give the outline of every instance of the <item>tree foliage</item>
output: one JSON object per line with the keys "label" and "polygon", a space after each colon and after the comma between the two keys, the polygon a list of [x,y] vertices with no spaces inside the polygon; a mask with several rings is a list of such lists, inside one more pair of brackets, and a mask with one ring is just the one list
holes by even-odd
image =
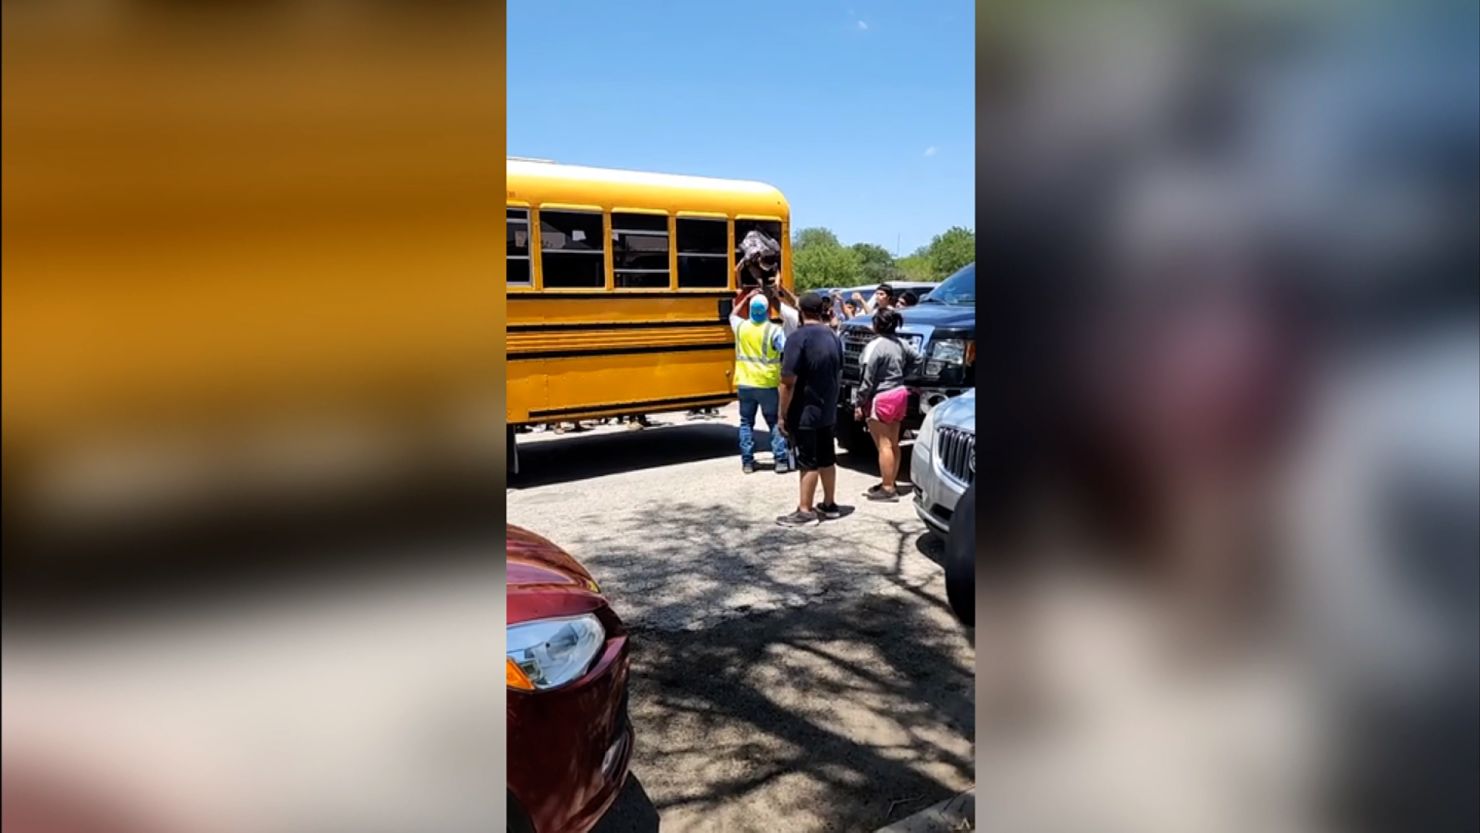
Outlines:
{"label": "tree foliage", "polygon": [[883,247],[869,243],[855,243],[850,247],[857,256],[861,266],[861,279],[858,283],[882,283],[903,279],[903,275],[899,270],[892,255]]}
{"label": "tree foliage", "polygon": [[897,260],[897,268],[901,275],[901,280],[924,282],[936,280],[928,259],[924,254],[918,253]]}
{"label": "tree foliage", "polygon": [[860,283],[861,266],[857,256],[852,250],[838,245],[810,245],[799,250],[793,249],[793,269],[796,286],[799,290],[842,287]]}
{"label": "tree foliage", "polygon": [[841,247],[839,240],[831,230],[823,227],[809,227],[798,230],[793,237],[793,251],[800,250],[815,246],[834,247]]}
{"label": "tree foliage", "polygon": [[931,242],[907,257],[896,260],[884,247],[870,243],[857,243],[844,247],[832,231],[823,227],[810,227],[796,231],[793,236],[792,249],[793,273],[797,290],[839,287],[904,280],[911,281],[940,281],[975,259],[974,231],[960,227],[954,227],[933,238]]}
{"label": "tree foliage", "polygon": [[936,236],[926,248],[926,258],[934,275],[933,280],[942,280],[975,260],[975,237],[973,231],[958,226]]}

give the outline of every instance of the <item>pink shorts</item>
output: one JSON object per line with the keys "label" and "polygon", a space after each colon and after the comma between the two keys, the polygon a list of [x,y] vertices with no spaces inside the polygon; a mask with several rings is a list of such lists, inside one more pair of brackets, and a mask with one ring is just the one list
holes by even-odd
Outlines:
{"label": "pink shorts", "polygon": [[870,409],[869,418],[882,422],[891,423],[903,421],[907,412],[909,395],[908,388],[900,387],[880,393],[873,398]]}

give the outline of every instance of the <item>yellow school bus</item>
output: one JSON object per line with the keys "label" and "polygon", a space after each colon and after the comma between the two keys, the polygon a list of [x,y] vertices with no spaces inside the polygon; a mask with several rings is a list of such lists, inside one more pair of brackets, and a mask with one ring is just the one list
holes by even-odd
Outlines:
{"label": "yellow school bus", "polygon": [[510,464],[518,471],[512,441],[514,425],[714,407],[733,401],[733,335],[727,322],[734,293],[738,244],[749,230],[760,229],[781,243],[780,283],[792,288],[788,203],[776,188],[757,182],[584,167],[512,158],[507,160],[507,418],[510,428]]}

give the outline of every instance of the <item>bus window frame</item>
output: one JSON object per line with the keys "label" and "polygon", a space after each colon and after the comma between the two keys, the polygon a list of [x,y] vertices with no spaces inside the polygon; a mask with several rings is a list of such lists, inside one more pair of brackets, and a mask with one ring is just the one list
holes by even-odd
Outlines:
{"label": "bus window frame", "polygon": [[[615,230],[613,215],[618,213],[629,214],[640,214],[663,217],[667,220],[668,256],[668,290],[675,290],[677,282],[676,226],[674,215],[667,210],[656,208],[639,208],[623,206],[614,206],[606,212],[608,220],[608,238]],[[610,270],[608,282],[610,289],[616,294],[635,293],[648,293],[662,291],[663,287],[622,287],[616,285],[615,245],[611,245]]]}
{"label": "bus window frame", "polygon": [[537,290],[537,280],[534,251],[537,251],[536,222],[533,208],[529,203],[522,201],[506,201],[506,210],[521,210],[525,212],[525,221],[528,235],[527,246],[530,254],[523,256],[529,263],[529,283],[512,284],[508,282],[507,261],[510,256],[506,253],[505,292],[533,292]]}
{"label": "bus window frame", "polygon": [[[746,221],[775,223],[779,228],[779,235],[776,239],[781,255],[778,267],[778,279],[789,274],[789,247],[785,239],[789,232],[787,220],[779,216],[754,214],[737,214],[732,218],[731,227],[731,254],[733,259],[735,250],[738,246],[739,241],[736,237],[738,233],[735,229],[735,224]],[[734,269],[732,265],[732,282]]]}
{"label": "bus window frame", "polygon": [[538,291],[542,293],[585,293],[611,290],[613,278],[612,268],[612,247],[609,242],[611,221],[609,212],[602,206],[587,204],[541,203],[538,207],[541,218],[546,210],[557,213],[574,213],[595,214],[601,219],[602,231],[601,235],[603,272],[603,282],[601,286],[559,287],[546,287],[544,283],[544,251],[542,234],[539,241],[540,245]]}
{"label": "bus window frame", "polygon": [[[722,291],[733,291],[735,284],[734,233],[734,216],[726,213],[682,210],[674,213],[673,229],[674,270],[672,283],[673,291],[678,293],[711,294]],[[690,287],[679,287],[678,258],[677,221],[684,219],[720,221],[725,222],[727,245],[726,250],[723,254],[726,264],[726,282],[724,286]],[[689,256],[711,257],[718,257],[718,254],[699,253],[695,252]]]}

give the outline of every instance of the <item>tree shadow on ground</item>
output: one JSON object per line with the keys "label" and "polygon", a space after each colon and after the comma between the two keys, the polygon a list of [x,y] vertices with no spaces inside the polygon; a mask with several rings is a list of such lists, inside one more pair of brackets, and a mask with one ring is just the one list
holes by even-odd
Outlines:
{"label": "tree shadow on ground", "polygon": [[787,819],[786,829],[871,830],[910,811],[949,797],[973,779],[970,742],[974,729],[973,672],[964,634],[937,593],[925,591],[917,563],[908,566],[919,525],[889,520],[880,547],[895,559],[827,546],[826,524],[804,531],[761,527],[726,505],[656,507],[634,523],[661,536],[634,529],[593,542],[589,565],[633,628],[632,711],[638,737],[636,759],[659,810],[694,813],[716,824],[762,825],[761,818]]}

